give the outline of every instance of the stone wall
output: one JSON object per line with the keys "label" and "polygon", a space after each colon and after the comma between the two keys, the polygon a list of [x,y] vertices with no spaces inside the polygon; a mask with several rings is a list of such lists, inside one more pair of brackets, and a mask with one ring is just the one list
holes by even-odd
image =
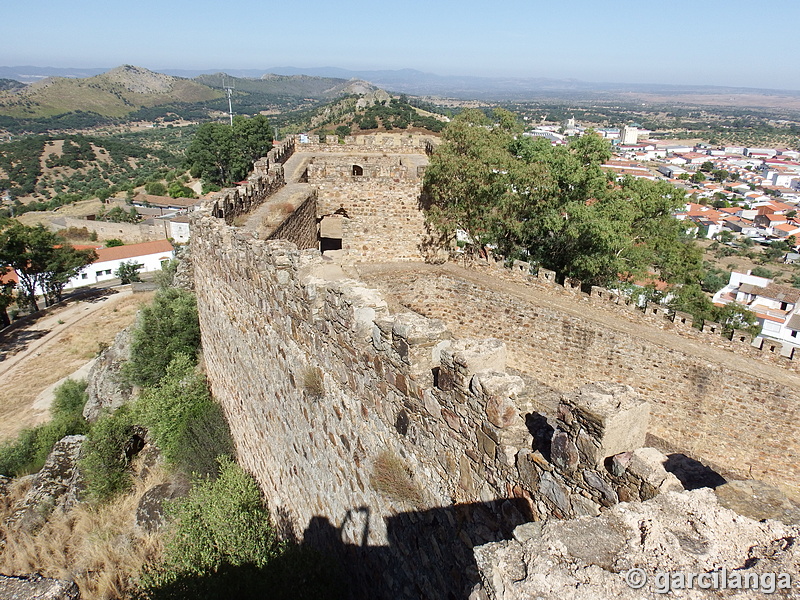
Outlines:
{"label": "stone wall", "polygon": [[282,166],[295,151],[295,140],[291,138],[269,152],[267,156],[255,162],[253,171],[248,180],[247,184],[233,188],[227,188],[214,195],[206,205],[216,217],[223,218],[229,224],[233,223],[236,218],[248,214],[286,184]]}
{"label": "stone wall", "polygon": [[[308,183],[316,188],[318,196],[318,213],[320,217],[339,211],[345,214],[342,226],[343,241],[342,249],[346,259],[356,262],[394,260],[422,260],[427,236],[424,214],[420,209],[421,197],[421,180],[426,162],[404,160],[403,156],[364,156],[316,156],[308,168]],[[354,167],[360,169],[361,174],[353,175]]]}
{"label": "stone wall", "polygon": [[429,317],[444,320],[456,335],[468,337],[495,336],[508,344],[510,365],[564,392],[594,381],[614,381],[628,383],[654,403],[650,432],[674,446],[744,477],[753,476],[796,489],[800,482],[800,471],[795,458],[798,454],[800,382],[792,372],[741,358],[707,344],[712,338],[695,342],[668,334],[673,340],[648,336],[648,324],[637,322],[639,316],[628,311],[636,326],[622,330],[623,321],[613,312],[606,314],[586,297],[567,296],[561,306],[540,295],[533,299],[488,284],[492,272],[488,272],[486,286],[448,274],[410,271],[367,277],[367,281],[388,291],[387,299]]}
{"label": "stone wall", "polygon": [[269,235],[268,239],[291,241],[301,249],[307,249],[318,248],[317,201],[316,193],[313,193]]}
{"label": "stone wall", "polygon": [[104,221],[93,221],[71,217],[59,217],[51,221],[51,228],[56,231],[67,227],[85,228],[90,232],[94,232],[102,239],[118,238],[128,243],[137,243],[169,238],[169,220],[156,220],[154,224],[146,224],[116,223]]}
{"label": "stone wall", "polygon": [[648,407],[626,386],[605,383],[562,395],[556,415],[536,413],[538,388],[506,370],[507,348],[501,340],[456,339],[443,323],[410,312],[392,313],[380,293],[354,280],[313,250],[301,251],[286,241],[260,241],[204,211],[195,220],[191,245],[206,368],[214,394],[225,410],[242,465],[256,476],[282,529],[324,547],[338,549],[346,559],[354,589],[374,598],[466,598],[478,579],[471,546],[505,538],[520,522],[550,516],[592,515],[622,499],[639,500],[682,485],[664,468],[669,459],[652,449],[640,449],[647,426]]}

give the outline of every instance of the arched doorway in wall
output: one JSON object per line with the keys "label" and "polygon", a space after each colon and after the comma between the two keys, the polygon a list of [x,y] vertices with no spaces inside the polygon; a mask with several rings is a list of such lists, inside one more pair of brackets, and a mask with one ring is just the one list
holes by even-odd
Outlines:
{"label": "arched doorway in wall", "polygon": [[352,165],[352,175],[355,176],[363,176],[363,169],[364,168],[359,165],[356,164]]}

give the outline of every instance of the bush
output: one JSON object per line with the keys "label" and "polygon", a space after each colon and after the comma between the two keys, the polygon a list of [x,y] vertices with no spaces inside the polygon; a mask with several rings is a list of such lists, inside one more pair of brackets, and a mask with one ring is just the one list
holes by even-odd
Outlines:
{"label": "bush", "polygon": [[[271,525],[268,510],[264,507],[256,481],[230,459],[222,458],[219,464],[220,475],[216,480],[198,479],[187,498],[177,501],[170,512],[177,519],[175,528],[166,544],[162,563],[145,574],[141,583],[143,598],[169,597],[210,597],[206,595],[191,596],[192,581],[196,587],[199,580],[191,579],[184,582],[184,590],[174,590],[169,595],[159,594],[159,588],[168,588],[183,579],[214,574],[227,567],[249,566],[258,569],[263,568],[280,553],[281,549]],[[200,590],[207,592],[208,585],[199,579]],[[176,595],[175,591],[183,591],[185,595]]]}
{"label": "bush", "polygon": [[128,468],[128,459],[125,454],[125,446],[135,433],[134,422],[130,407],[125,404],[112,413],[101,416],[95,423],[88,434],[80,464],[80,468],[86,479],[86,489],[90,498],[96,502],[104,502],[129,489],[131,485],[131,478]]}
{"label": "bush", "polygon": [[87,400],[86,391],[87,384],[85,380],[78,381],[68,379],[56,389],[54,399],[50,409],[52,419],[47,423],[21,432],[15,441],[4,444],[0,449],[0,473],[9,476],[19,476],[39,471],[56,442],[66,436],[86,433],[88,426],[82,415],[83,408]]}
{"label": "bush", "polygon": [[762,266],[757,266],[751,270],[751,275],[758,277],[766,278],[771,279],[776,275],[772,271]]}
{"label": "bush", "polygon": [[233,445],[228,426],[221,409],[211,397],[204,377],[196,371],[194,361],[186,355],[178,354],[168,367],[167,372],[158,385],[145,391],[137,402],[135,409],[138,421],[145,426],[167,462],[187,472],[207,476],[216,476],[218,456],[233,456]]}
{"label": "bush", "polygon": [[133,341],[131,345],[131,357],[124,367],[123,372],[129,382],[144,386],[153,386],[166,374],[167,366],[180,353],[194,358],[200,346],[200,334],[195,295],[184,290],[173,288],[159,290],[152,304],[142,309],[139,322],[133,333]]}

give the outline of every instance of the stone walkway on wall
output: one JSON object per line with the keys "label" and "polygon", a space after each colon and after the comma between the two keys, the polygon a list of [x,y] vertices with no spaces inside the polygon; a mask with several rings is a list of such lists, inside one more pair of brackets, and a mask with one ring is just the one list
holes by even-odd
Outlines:
{"label": "stone walkway on wall", "polygon": [[[312,157],[309,153],[295,153],[284,163],[284,176],[287,184],[274,194],[249,215],[245,223],[241,225],[241,230],[257,233],[260,239],[265,239],[285,215],[279,211],[281,206],[290,204],[295,207],[304,201],[311,192],[311,186],[306,183],[300,183],[299,181]],[[272,216],[276,216],[275,223],[272,223]]]}
{"label": "stone walkway on wall", "polygon": [[483,288],[507,294],[531,304],[551,308],[570,315],[596,322],[606,328],[622,332],[648,341],[663,347],[680,351],[711,363],[724,363],[727,367],[747,372],[752,371],[756,366],[759,375],[792,388],[800,389],[800,378],[794,373],[773,365],[758,363],[741,356],[655,328],[621,318],[619,314],[604,310],[596,304],[589,305],[589,301],[582,302],[575,297],[550,292],[542,288],[490,277],[478,271],[461,267],[453,263],[434,265],[405,263],[358,264],[358,271],[366,283],[380,287],[381,280],[393,280],[402,275],[417,273],[442,274],[468,281]]}

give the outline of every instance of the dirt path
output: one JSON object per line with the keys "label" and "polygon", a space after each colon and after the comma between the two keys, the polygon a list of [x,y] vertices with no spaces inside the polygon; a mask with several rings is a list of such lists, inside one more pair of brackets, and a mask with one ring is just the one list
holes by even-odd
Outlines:
{"label": "dirt path", "polygon": [[37,399],[48,387],[74,372],[94,357],[102,346],[111,343],[118,332],[132,323],[140,306],[152,299],[152,293],[134,294],[126,291],[87,301],[79,301],[44,317],[24,329],[16,331],[10,340],[3,343],[4,359],[0,363],[0,442],[14,437],[23,429],[45,421],[48,417],[47,404],[42,397]]}

